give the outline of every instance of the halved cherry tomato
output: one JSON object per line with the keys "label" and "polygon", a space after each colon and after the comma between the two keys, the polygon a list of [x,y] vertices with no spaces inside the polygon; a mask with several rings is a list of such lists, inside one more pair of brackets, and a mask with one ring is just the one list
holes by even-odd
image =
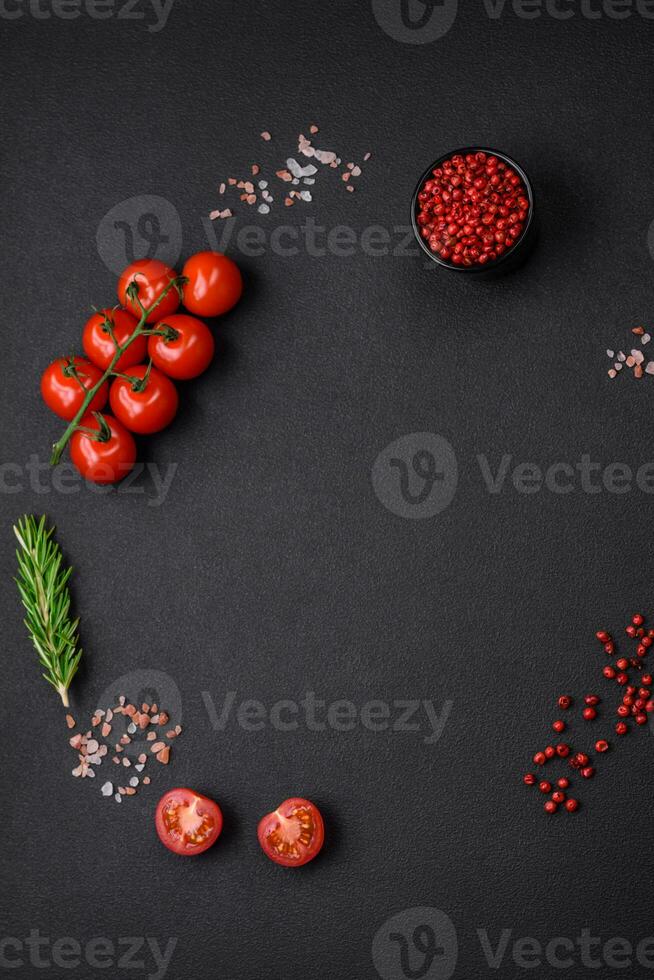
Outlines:
{"label": "halved cherry tomato", "polygon": [[[104,371],[108,368],[116,352],[116,346],[105,321],[110,321],[115,339],[121,347],[134,331],[137,325],[137,320],[131,313],[122,309],[104,309],[92,315],[85,325],[82,337],[82,342],[85,352],[91,361]],[[140,363],[146,357],[147,337],[141,335],[128,347],[115,366],[116,370],[123,371],[132,365]]]}
{"label": "halved cherry tomato", "polygon": [[[100,381],[103,372],[86,358],[77,356],[73,358],[58,358],[45,369],[41,379],[41,394],[46,405],[57,415],[70,422],[80,409],[84,400],[86,392]],[[100,388],[89,406],[89,411],[95,411],[103,408],[107,400],[108,384],[104,383]]]}
{"label": "halved cherry tomato", "polygon": [[[120,481],[132,470],[136,460],[136,445],[131,433],[127,431],[121,423],[111,416],[106,414],[102,416],[106,425],[106,439],[100,439],[80,430],[74,432],[70,441],[70,454],[73,463],[86,480],[99,484],[108,484]],[[104,430],[95,415],[86,414],[82,419],[80,424],[101,436]]]}
{"label": "halved cherry tomato", "polygon": [[205,323],[195,317],[183,314],[175,314],[156,324],[155,330],[164,330],[167,326],[178,335],[173,339],[167,339],[163,336],[151,335],[148,342],[148,353],[156,367],[172,378],[179,380],[187,380],[197,377],[206,370],[213,358],[215,347],[213,335]]}
{"label": "halved cherry tomato", "polygon": [[[132,281],[136,281],[139,287],[138,298],[143,307],[147,309],[157,300],[171,280],[177,277],[176,271],[159,260],[155,259],[141,259],[132,263],[124,270],[119,279],[118,286],[118,297],[122,306],[126,307],[140,318],[140,310],[137,303],[133,303],[127,295],[127,288]],[[178,308],[180,301],[178,290],[173,287],[157,307],[146,317],[146,322],[152,322],[174,313]]]}
{"label": "halved cherry tomato", "polygon": [[314,859],[324,845],[324,824],[319,810],[311,801],[301,798],[292,798],[285,801],[273,812],[263,817],[258,826],[258,840],[266,855],[277,864],[288,867],[298,867]]}
{"label": "halved cherry tomato", "polygon": [[190,281],[183,286],[183,304],[188,311],[199,316],[211,317],[223,314],[232,308],[241,297],[243,286],[241,274],[237,265],[228,257],[218,252],[204,251],[191,256],[184,265],[183,273]]}
{"label": "halved cherry tomato", "polygon": [[109,396],[111,409],[122,424],[131,431],[141,434],[151,434],[161,430],[171,423],[177,412],[179,400],[177,391],[172,381],[156,368],[152,368],[146,380],[147,365],[138,365],[128,368],[127,376],[137,380],[132,381],[122,377],[116,378],[111,387]]}
{"label": "halved cherry tomato", "polygon": [[160,840],[170,850],[179,855],[190,856],[202,853],[214,844],[222,831],[223,819],[220,807],[212,800],[188,788],[176,788],[166,792],[157,805],[155,816],[155,827]]}

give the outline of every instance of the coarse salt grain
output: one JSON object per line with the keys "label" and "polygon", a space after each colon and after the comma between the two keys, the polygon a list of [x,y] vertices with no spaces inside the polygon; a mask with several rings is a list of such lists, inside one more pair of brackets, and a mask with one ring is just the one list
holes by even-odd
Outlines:
{"label": "coarse salt grain", "polygon": [[641,343],[643,346],[650,342],[651,338],[650,334],[646,333],[642,336],[641,341]]}
{"label": "coarse salt grain", "polygon": [[262,139],[265,141],[270,141],[272,137],[271,136],[270,132],[266,131],[265,131],[260,134]]}
{"label": "coarse salt grain", "polygon": [[609,369],[607,373],[608,373],[608,376],[612,379],[616,377],[616,371],[613,369]]}
{"label": "coarse salt grain", "polygon": [[101,792],[103,796],[108,796],[112,795],[113,791],[113,784],[108,781],[101,787]]}
{"label": "coarse salt grain", "polygon": [[613,358],[615,355],[613,350],[607,349],[606,353],[609,358]]}
{"label": "coarse salt grain", "polygon": [[264,203],[263,203],[258,206],[258,212],[262,214],[267,214],[270,212],[270,208],[268,204]]}
{"label": "coarse salt grain", "polygon": [[66,718],[67,727],[70,729],[74,728],[76,723],[72,715],[68,714],[67,713]]}
{"label": "coarse salt grain", "polygon": [[314,155],[321,163],[330,165],[337,162],[337,155],[333,151],[315,150]]}

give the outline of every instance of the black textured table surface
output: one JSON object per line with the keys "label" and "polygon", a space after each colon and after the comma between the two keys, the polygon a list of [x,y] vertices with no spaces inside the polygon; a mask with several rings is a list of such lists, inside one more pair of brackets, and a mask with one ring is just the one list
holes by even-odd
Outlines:
{"label": "black textured table surface", "polygon": [[[652,259],[647,241],[654,215],[650,113],[654,11],[644,2],[429,4],[398,0],[262,3],[202,0],[34,3],[6,0],[0,13],[2,74],[4,293],[0,558],[2,641],[2,967],[17,977],[300,978],[518,977],[648,975],[654,970],[650,892],[649,813],[654,785],[650,726],[613,738],[615,689],[603,680],[594,630],[603,626],[619,634],[634,611],[652,612],[650,541],[653,382],[626,371],[610,382],[605,350],[636,347],[629,328],[652,323]],[[90,308],[114,303],[115,274],[127,259],[151,249],[175,262],[207,246],[228,251],[248,280],[244,300],[216,327],[220,355],[206,376],[185,387],[175,425],[141,446],[144,469],[129,487],[101,494],[47,467],[48,450],[61,428],[37,396],[40,374],[50,359],[75,349]],[[94,780],[72,779],[75,756],[56,696],[42,680],[23,625],[15,587],[12,523],[24,512],[47,513],[75,570],[72,584],[86,653],[71,694],[80,721],[118,689],[176,704],[184,729],[166,768],[150,764],[152,784],[119,805],[99,792],[113,765],[106,759]],[[471,144],[492,145],[516,157],[533,179],[540,219],[540,242],[524,269],[494,284],[473,284],[430,267],[407,236],[408,204],[418,175],[441,152]],[[547,817],[540,794],[521,785],[533,753],[551,741],[558,694],[595,691],[606,698],[592,726],[571,715],[569,740],[582,749],[607,732],[613,745],[592,781],[574,778],[579,812]],[[197,861],[176,859],[155,838],[151,814],[161,791],[176,784],[193,786],[221,802],[226,830],[216,847]],[[311,797],[324,812],[328,837],[321,858],[297,872],[275,867],[255,840],[258,818],[291,794]],[[363,166],[353,194],[329,167],[321,167],[309,201],[285,209],[275,175],[314,122],[315,143]],[[247,176],[254,162],[267,174],[276,199],[269,215],[216,193],[222,179]],[[445,474],[431,486],[415,470],[432,459]],[[208,222],[210,210],[232,205],[237,220]]]}

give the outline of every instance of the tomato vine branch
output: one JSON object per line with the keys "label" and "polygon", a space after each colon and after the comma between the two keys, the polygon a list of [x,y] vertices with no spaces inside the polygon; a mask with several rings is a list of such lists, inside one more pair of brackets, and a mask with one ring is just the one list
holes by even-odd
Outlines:
{"label": "tomato vine branch", "polygon": [[138,304],[141,315],[133,332],[122,345],[118,344],[112,330],[112,335],[116,348],[113,358],[101,378],[90,389],[85,389],[86,393],[80,409],[71,421],[58,441],[54,444],[50,460],[51,465],[55,466],[59,463],[65,448],[75,431],[79,429],[81,420],[86,413],[94,397],[109,378],[116,374],[115,369],[121,357],[129,347],[140,335],[155,332],[146,330],[147,317],[154,311],[173,288],[181,294],[182,287],[188,280],[183,276],[178,276],[170,281],[152,305],[146,309],[141,302],[138,296],[138,283],[132,281],[127,289],[127,294],[132,301]]}

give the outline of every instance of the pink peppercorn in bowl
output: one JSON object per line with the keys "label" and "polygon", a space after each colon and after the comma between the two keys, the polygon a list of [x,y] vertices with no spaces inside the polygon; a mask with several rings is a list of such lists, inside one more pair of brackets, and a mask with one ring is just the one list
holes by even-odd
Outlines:
{"label": "pink peppercorn in bowl", "polygon": [[507,155],[493,149],[481,147],[468,147],[445,154],[432,163],[419,180],[412,198],[411,217],[415,235],[422,248],[434,263],[446,269],[480,279],[487,279],[513,270],[526,258],[535,236],[533,187],[523,168]]}

